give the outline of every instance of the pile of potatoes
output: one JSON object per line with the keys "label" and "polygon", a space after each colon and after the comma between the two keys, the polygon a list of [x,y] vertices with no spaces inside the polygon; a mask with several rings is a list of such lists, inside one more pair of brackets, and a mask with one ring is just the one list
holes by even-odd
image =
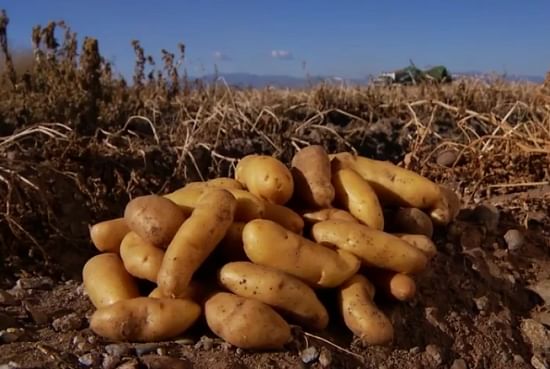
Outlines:
{"label": "pile of potatoes", "polygon": [[386,345],[393,340],[394,332],[391,321],[375,304],[375,292],[398,301],[412,300],[416,292],[415,278],[426,269],[437,250],[431,239],[435,226],[445,226],[457,215],[460,201],[455,193],[414,172],[387,162],[375,160],[345,152],[328,154],[322,146],[312,145],[297,151],[289,167],[272,156],[254,154],[243,157],[237,164],[234,178],[218,178],[200,182],[192,182],[169,194],[143,196],[132,199],[126,206],[122,217],[98,223],[89,228],[91,240],[100,253],[89,260],[83,268],[84,288],[95,309],[90,319],[90,328],[97,334],[113,341],[155,341],[171,339],[184,333],[202,318],[213,333],[234,346],[247,349],[280,349],[291,340],[291,323],[316,332],[326,328],[331,317],[318,293],[332,288],[338,317],[366,345]]}

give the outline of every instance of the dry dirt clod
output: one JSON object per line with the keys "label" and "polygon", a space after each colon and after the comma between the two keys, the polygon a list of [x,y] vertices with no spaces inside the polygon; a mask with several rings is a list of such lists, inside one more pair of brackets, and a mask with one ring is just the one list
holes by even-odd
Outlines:
{"label": "dry dirt clod", "polygon": [[17,303],[16,300],[13,295],[12,295],[8,292],[4,290],[0,290],[0,305],[9,306],[14,305]]}
{"label": "dry dirt clod", "polygon": [[82,327],[82,319],[75,313],[72,313],[56,319],[52,322],[52,326],[56,331],[61,332],[66,332],[78,329]]}
{"label": "dry dirt clod", "polygon": [[207,351],[212,349],[214,344],[214,340],[211,338],[207,336],[201,336],[200,340],[195,344],[195,348],[198,349],[202,349]]}
{"label": "dry dirt clod", "polygon": [[545,352],[550,350],[550,332],[545,326],[538,322],[532,319],[526,319],[522,321],[522,322],[520,327],[523,335],[533,347],[534,351],[540,351]]}
{"label": "dry dirt clod", "polygon": [[523,245],[525,241],[523,234],[518,230],[516,229],[511,229],[506,232],[504,236],[504,239],[510,251],[515,251],[521,248]]}
{"label": "dry dirt clod", "polygon": [[137,355],[140,356],[144,355],[157,350],[160,346],[160,344],[158,343],[144,343],[140,344],[136,344],[134,347]]}
{"label": "dry dirt clod", "polygon": [[82,365],[88,367],[97,367],[101,359],[99,353],[95,352],[90,352],[83,355],[78,358],[78,362]]}
{"label": "dry dirt clod", "polygon": [[536,369],[549,369],[548,364],[548,362],[543,358],[537,355],[533,355],[531,359],[531,365]]}
{"label": "dry dirt clod", "polygon": [[494,206],[490,204],[481,204],[474,209],[473,214],[476,221],[481,224],[484,225],[487,230],[488,231],[493,233],[497,231],[500,218],[500,213],[498,209]]}
{"label": "dry dirt clod", "polygon": [[49,320],[49,316],[43,311],[37,307],[26,304],[25,305],[25,309],[29,314],[33,320],[37,325],[42,325],[47,324]]}
{"label": "dry dirt clod", "polygon": [[486,296],[481,296],[483,297],[475,298],[474,297],[474,301],[476,305],[476,306],[480,312],[486,312],[489,306],[489,304],[490,302],[488,297]]}
{"label": "dry dirt clod", "polygon": [[116,343],[114,344],[110,344],[105,346],[105,352],[106,352],[111,355],[121,357],[125,356],[129,354],[131,350],[131,348],[128,344],[122,343]]}
{"label": "dry dirt clod", "polygon": [[149,355],[145,355],[140,359],[143,364],[149,369],[191,369],[193,368],[192,364],[188,360],[184,360],[166,356]]}
{"label": "dry dirt clod", "polygon": [[302,361],[306,364],[312,363],[313,362],[317,360],[319,356],[319,351],[316,346],[311,346],[301,351],[300,356]]}
{"label": "dry dirt clod", "polygon": [[437,156],[436,163],[441,166],[447,167],[451,167],[455,162],[457,158],[457,154],[456,150],[446,150],[442,152]]}
{"label": "dry dirt clod", "polygon": [[119,363],[120,361],[120,357],[112,355],[107,354],[105,355],[104,353],[103,357],[102,368],[105,369],[112,369],[116,367]]}
{"label": "dry dirt clod", "polygon": [[318,360],[320,364],[323,368],[329,368],[332,362],[332,356],[331,352],[327,349],[323,347],[320,352]]}
{"label": "dry dirt clod", "polygon": [[0,365],[0,369],[17,369],[21,367],[19,364],[12,361],[11,361],[6,364],[4,364]]}
{"label": "dry dirt clod", "polygon": [[31,277],[29,278],[20,278],[16,283],[15,288],[22,289],[38,289],[49,288],[53,287],[54,283],[52,279],[48,277]]}
{"label": "dry dirt clod", "polygon": [[443,353],[440,347],[434,344],[430,344],[426,346],[425,351],[426,354],[430,360],[434,362],[435,365],[441,365],[443,362]]}
{"label": "dry dirt clod", "polygon": [[458,359],[454,360],[452,365],[451,368],[452,369],[468,369],[467,365],[465,361],[466,360],[461,359]]}

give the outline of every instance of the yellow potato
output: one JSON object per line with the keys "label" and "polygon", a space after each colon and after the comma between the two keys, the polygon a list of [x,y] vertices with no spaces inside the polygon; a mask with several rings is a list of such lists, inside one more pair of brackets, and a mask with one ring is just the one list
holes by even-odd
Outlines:
{"label": "yellow potato", "polygon": [[292,196],[294,191],[294,183],[292,175],[290,171],[282,162],[271,156],[251,154],[246,156],[239,161],[236,167],[235,175],[235,179],[243,185],[248,191],[264,200],[275,204],[282,205],[286,204]]}
{"label": "yellow potato", "polygon": [[[182,294],[177,298],[182,299],[189,299],[196,302],[200,302],[203,295],[205,289],[203,284],[192,279],[188,286]],[[168,296],[164,296],[161,289],[158,286],[149,293],[148,297],[153,298],[169,298]]]}
{"label": "yellow potato", "polygon": [[244,188],[241,183],[234,179],[229,177],[219,177],[207,181],[208,184],[213,186],[217,186],[228,189],[232,189],[243,190]]}
{"label": "yellow potato", "polygon": [[207,325],[216,335],[232,345],[243,349],[256,350],[282,349],[292,338],[290,327],[286,321],[271,307],[259,301],[224,292],[219,292],[212,295],[205,303],[204,309]]}
{"label": "yellow potato", "polygon": [[362,261],[365,266],[374,266],[399,272],[406,273],[418,273],[425,270],[428,261],[426,256],[420,251],[408,243],[395,236],[379,230],[373,229],[361,224],[344,221],[334,220],[330,220],[317,223],[312,227],[312,234],[313,238],[317,243],[325,245],[332,245],[356,255]]}
{"label": "yellow potato", "polygon": [[201,197],[195,209],[191,215],[180,227],[167,249],[158,274],[157,283],[166,297],[178,297],[185,291],[193,275],[220,242],[233,222],[237,201],[231,193],[224,189],[214,189]]}
{"label": "yellow potato", "polygon": [[92,242],[97,249],[102,252],[111,252],[118,253],[122,239],[130,230],[126,223],[125,219],[123,217],[100,222],[93,225],[89,228],[90,237]]}
{"label": "yellow potato", "polygon": [[434,224],[442,226],[448,225],[452,221],[456,218],[460,210],[460,199],[457,193],[446,186],[440,184],[440,188],[442,195],[441,199],[433,206],[431,211],[430,216]]}
{"label": "yellow potato", "polygon": [[219,281],[223,286],[236,295],[260,301],[282,311],[282,314],[288,316],[299,323],[316,330],[323,330],[328,324],[329,318],[328,313],[311,288],[299,279],[276,269],[244,261],[225,264],[219,272]]}
{"label": "yellow potato", "polygon": [[389,319],[376,305],[373,300],[375,288],[367,278],[361,275],[355,275],[347,281],[339,288],[338,295],[340,310],[344,320],[345,325],[365,344],[370,345],[387,345],[393,341],[394,331],[392,323]]}
{"label": "yellow potato", "polygon": [[178,299],[138,297],[131,299],[125,300],[97,309],[90,318],[90,327],[93,332],[112,341],[122,341],[143,342],[162,341],[174,338],[182,334],[197,321],[201,312],[200,305],[190,300]]}
{"label": "yellow potato", "polygon": [[157,275],[164,256],[164,251],[141,238],[141,237],[132,231],[128,233],[122,241],[120,248],[120,255],[126,269],[132,276],[150,281],[156,283],[157,279]]}
{"label": "yellow potato", "polygon": [[228,191],[236,198],[237,202],[235,214],[235,221],[245,221],[262,218],[266,211],[264,201],[248,191],[222,186],[221,184],[211,185],[206,182],[193,182],[180,189],[170,194],[164,196],[171,200],[182,207],[193,210],[202,196],[213,190],[222,188]]}
{"label": "yellow potato", "polygon": [[312,145],[299,150],[294,156],[291,163],[291,171],[295,185],[295,196],[308,207],[317,208],[325,208],[331,206],[335,196],[335,191],[331,181],[331,173],[330,160],[327,153],[323,147],[319,145]]}
{"label": "yellow potato", "polygon": [[340,153],[329,155],[338,167],[353,169],[371,185],[383,205],[393,205],[407,207],[413,207],[421,209],[430,209],[442,198],[441,191],[438,185],[430,180],[412,171],[398,166],[388,161],[382,161],[371,159],[361,156],[357,156],[347,152],[340,152]]}
{"label": "yellow potato", "polygon": [[247,222],[233,222],[226,233],[224,237],[218,246],[216,251],[224,261],[240,261],[247,260],[247,257],[244,251],[244,247],[242,237],[242,232]]}
{"label": "yellow potato", "polygon": [[132,199],[126,206],[124,213],[124,218],[129,228],[145,240],[157,247],[166,248],[180,226],[187,218],[187,214],[173,202],[161,196],[155,195],[145,195]]}
{"label": "yellow potato", "polygon": [[266,210],[263,218],[266,219],[271,220],[281,225],[287,229],[295,233],[300,234],[302,233],[304,226],[304,221],[301,216],[291,209],[287,207],[280,205],[265,202],[265,208]]}
{"label": "yellow potato", "polygon": [[436,255],[438,251],[436,246],[431,239],[424,235],[414,234],[394,233],[393,235],[398,237],[416,248],[425,254],[429,261]]}
{"label": "yellow potato", "polygon": [[421,210],[416,208],[399,208],[393,216],[393,226],[399,233],[417,234],[424,235],[430,238],[433,236],[433,224],[429,216]]}
{"label": "yellow potato", "polygon": [[272,221],[263,219],[257,219],[246,224],[243,230],[243,240],[245,253],[251,261],[257,264],[271,267],[295,276],[316,287],[323,288],[336,287],[357,272],[360,266],[360,260],[345,250],[335,250],[319,245],[304,237],[289,231],[280,225]]}
{"label": "yellow potato", "polygon": [[303,212],[302,216],[307,224],[314,224],[322,221],[329,220],[340,220],[349,221],[355,223],[359,223],[359,221],[352,215],[348,212],[344,210],[335,208],[320,209],[322,210]]}
{"label": "yellow potato", "polygon": [[384,218],[382,208],[375,192],[366,180],[361,177],[357,172],[352,169],[342,168],[334,168],[332,175],[332,182],[334,186],[336,195],[335,202],[337,206],[347,210],[357,219],[362,223],[372,228],[380,230],[384,230]]}
{"label": "yellow potato", "polygon": [[84,289],[93,305],[98,308],[112,304],[118,301],[134,298],[140,296],[136,282],[131,275],[127,272],[119,255],[115,253],[104,253],[92,257],[86,263],[83,268],[82,275]]}
{"label": "yellow potato", "polygon": [[416,284],[413,278],[405,274],[382,269],[375,268],[369,270],[365,273],[367,278],[380,290],[384,292],[385,295],[401,301],[409,301],[413,299],[416,293]]}

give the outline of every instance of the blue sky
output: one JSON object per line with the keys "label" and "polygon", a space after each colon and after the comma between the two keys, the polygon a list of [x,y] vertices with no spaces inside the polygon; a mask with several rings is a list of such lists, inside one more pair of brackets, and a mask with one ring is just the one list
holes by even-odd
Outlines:
{"label": "blue sky", "polygon": [[281,74],[304,76],[303,62],[311,75],[334,75],[348,78],[359,77],[407,65],[410,58],[420,67],[443,63],[453,72],[472,70],[516,74],[543,75],[550,67],[550,0],[513,1],[505,0],[407,1],[401,0],[369,1],[281,0],[275,1],[245,0],[221,1],[205,0],[201,1],[83,0],[0,0],[0,7],[7,10],[10,21],[8,38],[14,47],[29,47],[32,25],[45,24],[51,20],[65,20],[80,37],[89,36],[98,38],[101,52],[127,77],[132,74],[134,54],[131,45],[131,39],[139,39],[147,52],[160,61],[161,47],[175,52],[178,41],[187,44],[186,66],[191,76],[212,72],[215,64],[221,72],[244,72],[260,74]]}

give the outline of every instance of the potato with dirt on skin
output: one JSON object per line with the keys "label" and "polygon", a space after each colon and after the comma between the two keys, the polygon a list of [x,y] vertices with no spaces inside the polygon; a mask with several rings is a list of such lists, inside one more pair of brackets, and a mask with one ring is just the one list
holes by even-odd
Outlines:
{"label": "potato with dirt on skin", "polygon": [[354,170],[369,183],[376,193],[382,205],[387,205],[409,207],[413,207],[421,209],[432,209],[441,200],[442,196],[440,188],[438,185],[427,178],[410,170],[400,167],[388,161],[383,161],[372,159],[347,152],[342,152],[329,155],[334,165],[340,168],[348,168]]}
{"label": "potato with dirt on skin", "polygon": [[343,317],[345,325],[364,343],[368,345],[386,345],[392,342],[394,335],[394,329],[392,323],[386,315],[378,308],[373,300],[375,293],[375,288],[369,280],[362,275],[357,274],[345,282],[338,290],[338,299],[340,307],[340,311]]}
{"label": "potato with dirt on skin", "polygon": [[348,251],[359,258],[362,262],[364,266],[378,267],[398,272],[414,274],[424,271],[428,261],[426,256],[421,251],[398,237],[382,231],[370,228],[366,225],[344,221],[332,220],[321,222],[314,224],[311,231],[314,241],[322,245],[334,246],[340,249]]}
{"label": "potato with dirt on skin", "polygon": [[241,189],[237,189],[220,184],[216,185],[212,185],[207,182],[191,182],[184,187],[164,196],[182,207],[191,211],[196,208],[199,199],[207,193],[217,189],[224,189],[231,193],[236,198],[237,202],[235,216],[235,221],[248,221],[254,219],[262,218],[265,213],[265,202],[255,195],[247,191]]}
{"label": "potato with dirt on skin", "polygon": [[273,307],[284,315],[303,325],[316,330],[322,330],[328,325],[329,317],[327,311],[316,295],[312,288],[297,278],[288,274],[273,268],[255,264],[247,261],[227,263],[218,272],[219,282],[231,292],[239,296],[258,300]]}
{"label": "potato with dirt on skin", "polygon": [[384,217],[382,208],[377,195],[368,182],[352,169],[344,168],[340,168],[333,164],[332,181],[335,191],[335,204],[339,207],[347,210],[357,219],[362,223],[374,229],[384,230]]}
{"label": "potato with dirt on skin", "polygon": [[400,301],[409,301],[413,299],[416,293],[416,284],[414,280],[411,276],[405,274],[382,269],[376,268],[369,268],[364,273],[367,278],[372,282],[375,287],[386,295]]}
{"label": "potato with dirt on skin", "polygon": [[134,277],[147,280],[156,283],[158,271],[162,262],[164,255],[164,251],[141,238],[138,234],[132,231],[123,238],[120,248],[120,255],[126,270]]}
{"label": "potato with dirt on skin", "polygon": [[272,308],[268,305],[256,300],[239,296],[228,292],[217,292],[208,298],[204,306],[204,312],[207,324],[214,334],[232,345],[242,349],[257,350],[268,350],[281,349],[292,339],[290,327],[286,321]]}
{"label": "potato with dirt on skin", "polygon": [[82,276],[84,289],[93,305],[98,308],[112,304],[119,301],[134,298],[140,296],[136,281],[126,270],[122,261],[119,255],[115,253],[103,253],[94,256],[87,261],[83,267]]}
{"label": "potato with dirt on skin", "polygon": [[89,227],[90,238],[94,246],[101,252],[111,252],[118,253],[119,251],[122,240],[130,230],[124,218],[122,217],[99,222]]}
{"label": "potato with dirt on skin", "polygon": [[338,220],[349,221],[355,223],[359,223],[359,221],[351,214],[347,211],[341,209],[335,208],[327,208],[323,209],[314,211],[309,211],[307,210],[302,212],[302,216],[306,224],[314,224],[322,221],[329,220]]}
{"label": "potato with dirt on skin", "polygon": [[447,225],[456,218],[460,210],[460,198],[457,193],[448,187],[444,185],[439,185],[442,195],[441,199],[431,208],[430,216],[434,224],[441,226]]}
{"label": "potato with dirt on skin", "polygon": [[433,224],[429,215],[417,208],[399,208],[393,215],[391,222],[391,229],[397,232],[402,233],[425,235],[430,238],[433,236]]}
{"label": "potato with dirt on skin", "polygon": [[201,307],[196,303],[188,299],[155,298],[145,297],[136,297],[136,298],[120,301],[108,306],[97,309],[90,318],[90,329],[98,335],[113,341],[148,342],[162,341],[174,338],[183,333],[197,321],[201,313]]}
{"label": "potato with dirt on skin", "polygon": [[344,250],[334,250],[320,245],[300,235],[293,233],[275,222],[264,219],[257,219],[247,223],[243,230],[243,240],[245,253],[250,260],[257,264],[271,267],[295,276],[317,288],[331,288],[337,286],[357,272],[360,266],[360,260],[352,254]]}
{"label": "potato with dirt on skin", "polygon": [[143,239],[160,248],[166,248],[183,222],[187,219],[188,214],[173,202],[161,196],[155,195],[145,195],[134,198],[125,206],[124,217],[129,228],[137,234]]}
{"label": "potato with dirt on skin", "polygon": [[253,194],[264,200],[275,204],[282,205],[286,204],[291,198],[294,192],[294,181],[291,173],[284,163],[271,156],[265,155],[252,154],[244,157],[237,163],[235,174],[235,179],[243,185],[243,187]]}
{"label": "potato with dirt on skin", "polygon": [[266,210],[263,219],[271,220],[281,225],[287,229],[295,233],[300,234],[302,233],[304,226],[304,221],[302,217],[293,210],[288,207],[267,202],[265,202],[265,208]]}
{"label": "potato with dirt on skin", "polygon": [[178,297],[184,292],[195,273],[224,237],[234,220],[237,201],[229,191],[224,189],[213,189],[200,198],[195,209],[191,215],[180,227],[166,250],[157,278],[157,284],[166,297]]}
{"label": "potato with dirt on skin", "polygon": [[425,254],[429,262],[438,252],[437,247],[431,239],[424,235],[416,234],[394,233],[393,235],[398,237],[404,241],[405,241],[419,250]]}
{"label": "potato with dirt on skin", "polygon": [[329,157],[325,149],[319,145],[310,145],[299,150],[294,156],[291,162],[291,171],[295,185],[295,195],[297,199],[309,207],[316,208],[325,208],[331,206],[335,196],[335,191],[331,181],[331,170]]}

